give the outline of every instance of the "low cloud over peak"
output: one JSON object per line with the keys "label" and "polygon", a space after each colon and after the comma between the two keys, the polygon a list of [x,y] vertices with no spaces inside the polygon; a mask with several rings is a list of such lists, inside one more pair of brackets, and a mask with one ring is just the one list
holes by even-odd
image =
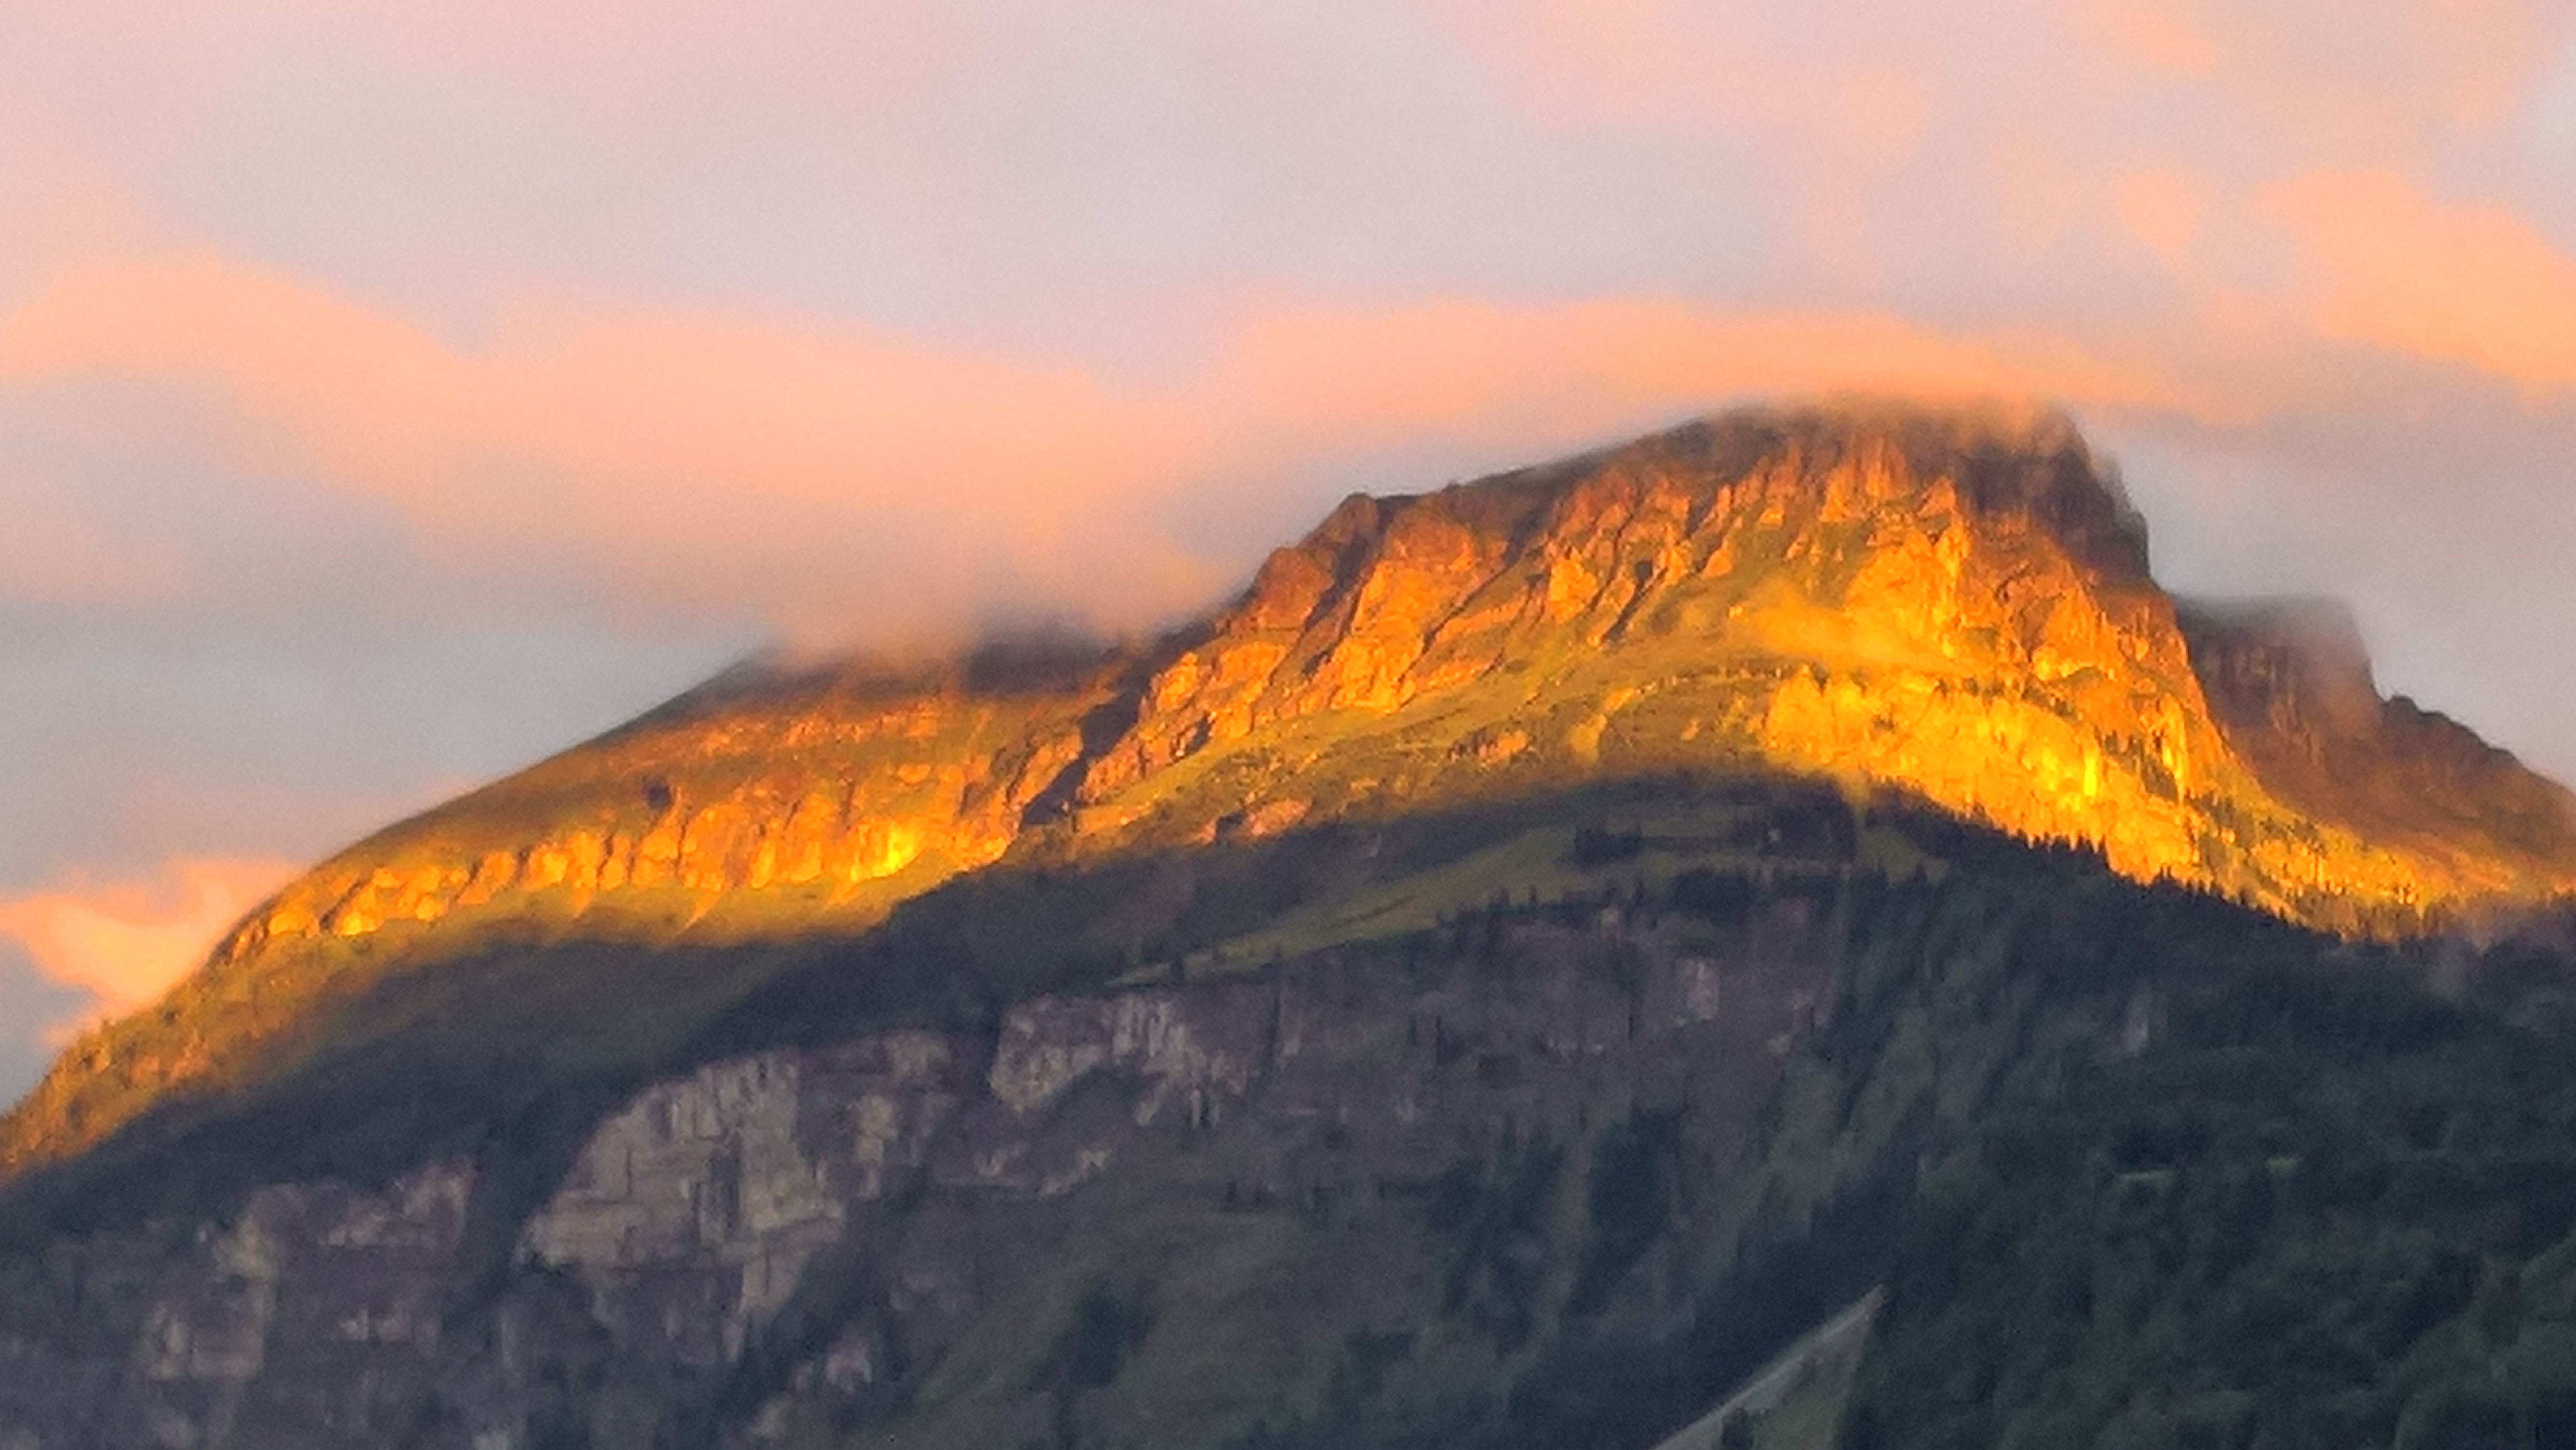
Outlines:
{"label": "low cloud over peak", "polygon": [[[120,1015],[151,1001],[200,964],[221,933],[257,902],[295,876],[301,864],[282,860],[177,859],[141,879],[69,885],[0,899],[0,935],[14,939],[41,973],[55,983],[89,995],[95,1015]],[[47,1030],[59,1034],[68,1024],[57,1020]]]}

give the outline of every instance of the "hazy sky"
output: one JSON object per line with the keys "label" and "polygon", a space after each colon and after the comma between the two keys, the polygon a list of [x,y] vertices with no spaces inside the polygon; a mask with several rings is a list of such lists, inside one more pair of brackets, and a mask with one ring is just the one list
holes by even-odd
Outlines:
{"label": "hazy sky", "polygon": [[9,0],[0,29],[0,1092],[14,1095],[80,1015],[146,999],[285,873],[377,823],[608,725],[766,640],[913,646],[1030,615],[1133,628],[1209,601],[1345,491],[1416,489],[1754,397],[1839,389],[2032,393],[2064,402],[2122,465],[2170,584],[2225,592],[2334,591],[2355,603],[2389,684],[2459,715],[2563,777],[2576,768],[2576,0],[1764,0],[1009,0],[735,0]]}

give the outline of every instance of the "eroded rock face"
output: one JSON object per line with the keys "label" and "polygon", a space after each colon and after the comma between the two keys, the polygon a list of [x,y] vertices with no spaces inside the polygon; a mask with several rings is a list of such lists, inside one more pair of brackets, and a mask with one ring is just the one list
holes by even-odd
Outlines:
{"label": "eroded rock face", "polygon": [[1683,1116],[1692,1153],[1720,1177],[1759,1138],[1759,1109],[1821,1011],[1840,947],[1833,925],[1808,902],[1784,901],[1722,936],[1629,922],[1615,909],[1583,924],[1513,923],[1470,956],[1412,972],[1329,954],[1243,977],[1020,1003],[990,1035],[890,1030],[822,1049],[758,1053],[648,1088],[598,1127],[560,1187],[520,1234],[516,1270],[497,1293],[477,1285],[463,1245],[475,1170],[435,1163],[378,1190],[309,1183],[260,1189],[232,1221],[58,1244],[38,1278],[12,1286],[0,1324],[0,1434],[26,1450],[264,1450],[395,1444],[477,1450],[561,1443],[646,1444],[686,1422],[746,1445],[875,1422],[897,1378],[912,1387],[985,1355],[998,1367],[946,1409],[915,1406],[929,1425],[1044,1433],[1048,1339],[1026,1321],[1065,1313],[1065,1285],[1105,1271],[1098,1245],[1186,1231],[1249,1263],[1360,1212],[1420,1219],[1416,1204],[1443,1170],[1519,1142],[1581,1143],[1644,1106]]}
{"label": "eroded rock face", "polygon": [[[7,1328],[0,1331],[0,1442],[44,1450],[77,1446],[196,1447],[392,1443],[417,1421],[434,1389],[437,1366],[456,1349],[445,1332],[472,1169],[440,1162],[373,1193],[336,1185],[277,1186],[257,1191],[232,1222],[200,1224],[174,1249],[153,1238],[62,1246],[50,1259],[41,1282],[13,1284]],[[470,1421],[476,1408],[460,1385],[454,1409]],[[506,1411],[485,1404],[485,1429],[499,1423]]]}
{"label": "eroded rock face", "polygon": [[1305,542],[1272,555],[1243,601],[1217,621],[1210,638],[1154,675],[1136,728],[1088,775],[1086,794],[1106,798],[1180,759],[1283,721],[1344,710],[1384,713],[1490,676],[1510,664],[1686,637],[1697,648],[1906,655],[2055,678],[2110,662],[2188,674],[2178,640],[2157,628],[2140,527],[2062,424],[1910,421],[1882,426],[1799,417],[1769,428],[1739,420],[1687,428],[1595,458],[1406,499],[1350,498]]}

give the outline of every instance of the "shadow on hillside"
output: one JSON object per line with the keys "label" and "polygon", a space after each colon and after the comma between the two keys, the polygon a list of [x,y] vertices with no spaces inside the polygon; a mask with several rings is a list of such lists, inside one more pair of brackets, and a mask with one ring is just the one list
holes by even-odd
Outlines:
{"label": "shadow on hillside", "polygon": [[[1755,891],[1786,877],[1889,871],[1880,842],[1919,868],[2117,883],[2090,852],[2029,846],[1908,800],[1853,807],[1832,785],[1776,775],[1625,780],[1439,811],[1328,823],[1271,836],[1106,860],[1048,863],[1042,850],[942,885],[862,934],[653,946],[586,938],[494,943],[407,963],[277,1044],[256,1081],[164,1102],[74,1161],[34,1171],[0,1197],[0,1246],[161,1221],[176,1230],[231,1211],[257,1185],[325,1178],[377,1185],[425,1162],[470,1156],[481,1166],[469,1234],[487,1273],[505,1272],[520,1224],[549,1197],[595,1125],[645,1085],[754,1050],[821,1044],[898,1025],[995,1034],[1008,1004],[1033,996],[1260,968],[1270,956],[1330,942],[1262,946],[1264,930],[1344,901],[1394,898],[1414,912],[1531,909],[1645,891],[1647,875],[1714,861]],[[2301,935],[2210,898],[2193,898],[2235,932],[2246,921]],[[1386,936],[1429,926],[1397,915],[1351,934]],[[1429,882],[1451,894],[1446,902],[1404,897]]]}

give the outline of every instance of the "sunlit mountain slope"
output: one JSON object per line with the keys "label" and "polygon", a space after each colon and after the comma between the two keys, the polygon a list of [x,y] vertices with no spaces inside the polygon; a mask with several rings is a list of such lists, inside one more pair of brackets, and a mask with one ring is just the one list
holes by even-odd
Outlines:
{"label": "sunlit mountain slope", "polygon": [[[1093,861],[1635,777],[1780,770],[1911,795],[2023,836],[2092,845],[2123,875],[2201,885],[2312,926],[2383,934],[2576,886],[2570,796],[2444,719],[2377,696],[2353,638],[2309,611],[2178,606],[2151,578],[2143,524],[2067,422],[2046,412],[1931,412],[1892,406],[1730,414],[1579,458],[1404,498],[1352,497],[1215,616],[1158,641],[1116,649],[993,651],[938,672],[741,670],[593,742],[355,844],[258,909],[163,1003],[82,1040],[0,1130],[0,1162],[13,1170],[75,1152],[168,1096],[222,1091],[278,1069],[277,1052],[323,1005],[500,942],[720,943],[861,930],[932,885],[1009,859]],[[756,987],[765,969],[749,956],[739,968],[657,988],[644,1042],[676,1040]],[[592,1031],[576,1001],[562,1031]]]}

